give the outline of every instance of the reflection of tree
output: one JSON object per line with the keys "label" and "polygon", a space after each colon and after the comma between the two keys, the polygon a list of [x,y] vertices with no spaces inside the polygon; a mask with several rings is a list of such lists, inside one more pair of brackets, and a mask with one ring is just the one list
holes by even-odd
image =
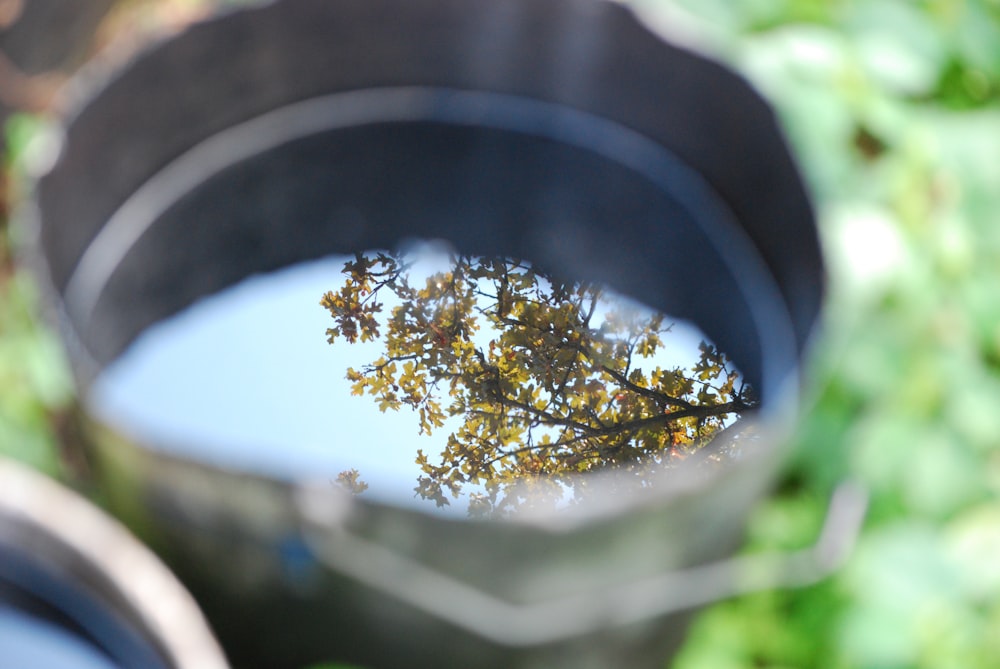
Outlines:
{"label": "reflection of tree", "polygon": [[[584,482],[574,474],[614,469],[643,485],[651,466],[668,465],[684,457],[756,402],[750,389],[715,346],[701,342],[697,362],[689,369],[663,368],[650,359],[662,348],[671,328],[662,315],[640,312],[622,302],[612,303],[598,285],[559,282],[539,275],[530,266],[516,261],[451,257],[450,270],[431,276],[420,286],[410,284],[406,259],[393,253],[358,254],[344,265],[345,286],[324,295],[321,302],[335,320],[327,335],[331,344],[341,337],[350,343],[384,339],[383,355],[363,367],[346,372],[356,395],[372,395],[382,411],[408,406],[418,415],[420,433],[432,433],[452,415],[463,422],[451,433],[437,463],[420,450],[416,459],[424,474],[418,478],[417,494],[444,506],[468,484],[481,491],[470,495],[469,514],[505,513],[520,505],[529,493],[533,502],[561,500],[569,488],[579,495]],[[400,302],[385,319],[380,294]]]}
{"label": "reflection of tree", "polygon": [[351,469],[343,471],[336,477],[336,483],[352,494],[356,495],[361,493],[368,489],[368,484],[364,482],[360,479],[360,475],[357,469]]}

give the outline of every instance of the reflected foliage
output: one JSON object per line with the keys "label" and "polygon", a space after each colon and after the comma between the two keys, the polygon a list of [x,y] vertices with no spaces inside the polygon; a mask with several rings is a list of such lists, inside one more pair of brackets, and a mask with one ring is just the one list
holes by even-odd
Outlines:
{"label": "reflected foliage", "polygon": [[[353,394],[370,396],[382,411],[412,409],[421,434],[451,430],[439,458],[418,450],[416,460],[422,471],[415,492],[441,506],[468,492],[470,516],[505,514],[524,505],[554,504],[567,498],[580,499],[587,482],[577,475],[612,469],[631,485],[648,485],[656,471],[678,463],[756,403],[753,393],[723,353],[703,340],[689,368],[663,366],[655,360],[674,326],[663,316],[611,298],[599,285],[559,281],[542,275],[522,261],[451,256],[448,269],[423,279],[410,275],[411,260],[396,253],[358,254],[344,265],[345,283],[339,290],[326,293],[320,302],[335,322],[327,331],[329,343],[383,341],[382,354],[370,363],[347,371]],[[345,485],[353,490],[359,479],[347,471]]]}
{"label": "reflected foliage", "polygon": [[337,484],[352,494],[360,494],[369,488],[367,483],[361,480],[359,471],[353,468],[344,471],[339,474],[336,479]]}

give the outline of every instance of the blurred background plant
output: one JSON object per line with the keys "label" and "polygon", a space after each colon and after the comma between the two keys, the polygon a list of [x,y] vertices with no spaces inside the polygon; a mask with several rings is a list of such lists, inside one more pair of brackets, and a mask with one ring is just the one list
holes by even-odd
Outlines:
{"label": "blurred background plant", "polygon": [[[1000,18],[998,0],[676,0],[632,0],[632,4],[651,25],[695,42],[748,77],[774,105],[814,195],[829,265],[829,305],[807,369],[807,393],[790,460],[774,495],[753,514],[746,551],[799,548],[815,540],[832,487],[843,478],[854,478],[872,490],[871,509],[856,553],[838,575],[812,588],[746,596],[712,606],[699,616],[674,667],[681,669],[805,668],[940,669],[993,669],[1000,658],[1000,344]],[[81,467],[65,455],[74,399],[56,336],[40,322],[38,286],[12,262],[19,232],[0,222],[0,451],[60,477]],[[102,35],[182,23],[216,2],[129,0],[110,16]],[[32,132],[33,118],[15,116],[7,124],[4,172],[9,178]],[[3,193],[12,200],[24,196],[10,177]]]}
{"label": "blurred background plant", "polygon": [[18,233],[8,226],[8,202],[23,195],[15,185],[23,182],[14,176],[28,138],[34,133],[34,120],[26,116],[15,116],[6,123],[6,154],[2,168],[3,194],[0,198],[0,455],[18,459],[53,476],[66,474],[66,465],[62,456],[59,436],[71,419],[73,404],[72,383],[57,335],[40,321],[39,288],[27,271],[15,264],[13,247],[18,245]]}

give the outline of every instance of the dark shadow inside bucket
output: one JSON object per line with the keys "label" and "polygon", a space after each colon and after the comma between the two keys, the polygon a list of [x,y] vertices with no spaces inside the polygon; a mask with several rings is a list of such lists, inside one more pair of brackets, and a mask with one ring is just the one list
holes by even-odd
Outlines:
{"label": "dark shadow inside bucket", "polygon": [[[391,248],[413,239],[446,240],[462,254],[524,258],[548,272],[576,280],[599,281],[662,312],[696,322],[735,359],[756,387],[764,387],[762,342],[783,338],[789,349],[775,375],[792,372],[796,342],[789,338],[789,318],[765,266],[723,204],[685,166],[669,162],[670,154],[652,155],[647,174],[584,145],[570,144],[538,133],[431,120],[372,123],[320,132],[281,144],[207,176],[158,212],[155,193],[140,216],[121,225],[143,231],[127,249],[112,249],[99,294],[89,294],[91,308],[79,333],[100,365],[113,359],[144,328],[195,301],[251,275],[334,254]],[[542,108],[533,129],[559,122],[544,116],[561,111]],[[428,91],[445,106],[450,92]],[[519,101],[499,99],[497,104],[517,105]],[[170,198],[170,182],[161,184]],[[771,315],[755,318],[754,310]]]}

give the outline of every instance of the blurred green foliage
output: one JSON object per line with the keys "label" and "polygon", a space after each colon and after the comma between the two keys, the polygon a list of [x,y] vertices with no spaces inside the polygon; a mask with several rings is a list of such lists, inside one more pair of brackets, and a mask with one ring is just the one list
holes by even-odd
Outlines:
{"label": "blurred green foliage", "polygon": [[[842,478],[854,477],[872,490],[872,504],[858,550],[840,574],[812,588],[746,596],[712,606],[698,617],[676,669],[822,668],[921,669],[993,669],[1000,658],[1000,344],[1000,64],[1000,1],[976,0],[632,0],[649,22],[686,32],[755,83],[775,107],[814,194],[830,268],[829,304],[808,368],[808,391],[791,458],[777,493],[754,514],[747,552],[803,547],[817,536],[830,490]],[[58,417],[72,399],[65,365],[51,332],[39,324],[37,288],[23,271],[12,268],[9,232],[0,233],[0,450],[57,475],[61,470],[57,441]]]}
{"label": "blurred green foliage", "polygon": [[22,272],[5,278],[0,285],[0,454],[26,462],[39,469],[53,475],[62,473],[56,436],[58,417],[69,403],[70,389],[59,345],[51,333],[38,325],[34,319],[37,296],[34,284]]}
{"label": "blurred green foliage", "polygon": [[[38,287],[26,270],[16,266],[14,255],[17,235],[8,226],[6,207],[0,205],[0,454],[20,460],[52,475],[61,475],[63,471],[58,435],[72,402],[72,385],[60,344],[54,333],[39,322],[40,303]],[[0,204],[17,198],[20,181],[16,167],[34,128],[35,121],[23,116],[14,116],[6,124],[4,137],[6,148],[0,181],[4,192]]]}
{"label": "blurred green foliage", "polygon": [[70,393],[59,344],[50,332],[39,326],[33,319],[37,296],[34,284],[21,272],[0,280],[0,454],[20,460],[52,475],[62,473],[55,424],[58,413],[69,403]]}

